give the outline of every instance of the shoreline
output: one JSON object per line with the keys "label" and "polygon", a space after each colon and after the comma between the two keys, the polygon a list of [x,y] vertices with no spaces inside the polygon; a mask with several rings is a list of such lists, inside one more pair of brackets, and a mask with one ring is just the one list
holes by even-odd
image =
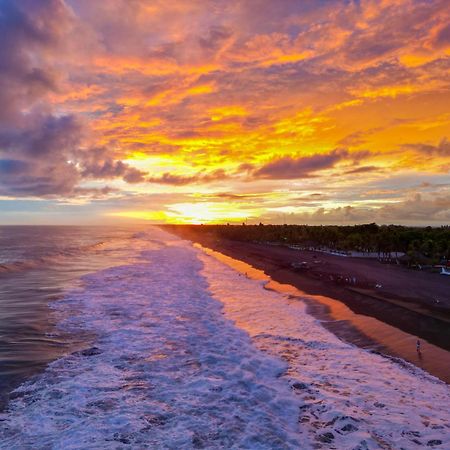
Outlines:
{"label": "shoreline", "polygon": [[[269,278],[266,288],[275,290],[293,297],[299,297],[307,304],[308,312],[321,321],[322,325],[343,340],[370,351],[384,354],[390,358],[400,358],[407,361],[450,384],[450,362],[449,341],[446,337],[450,330],[448,323],[412,310],[406,309],[392,302],[387,302],[360,292],[351,291],[340,286],[329,285],[321,280],[311,279],[293,270],[285,263],[281,264],[271,252],[275,246],[263,244],[229,241],[198,233],[185,229],[174,233],[218,254],[236,261],[221,261],[239,267],[239,262],[249,265]],[[291,253],[296,251],[285,247],[277,247],[276,253]],[[422,353],[417,354],[415,346],[418,337],[422,342]],[[233,267],[241,272],[246,269]],[[257,278],[262,276],[254,273]],[[444,329],[444,335],[440,334]]]}

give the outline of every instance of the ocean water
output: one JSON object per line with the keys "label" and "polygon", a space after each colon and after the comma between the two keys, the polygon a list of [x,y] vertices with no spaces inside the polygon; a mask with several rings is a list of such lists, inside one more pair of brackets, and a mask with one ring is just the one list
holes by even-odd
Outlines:
{"label": "ocean water", "polygon": [[[156,228],[120,229],[54,228],[51,237],[47,229],[2,229],[0,312],[1,342],[0,367],[4,381],[19,375],[19,382],[5,384],[3,390],[14,389],[0,417],[0,449],[205,448],[284,449],[330,448],[343,449],[414,448],[450,448],[450,390],[448,385],[406,363],[397,362],[340,341],[309,315],[303,302],[263,288],[264,283],[246,277],[191,244]],[[17,233],[13,246],[11,234]],[[36,232],[41,238],[31,237]]]}
{"label": "ocean water", "polygon": [[57,325],[58,319],[54,310],[48,306],[63,296],[65,292],[80,283],[80,276],[128,261],[132,255],[128,250],[128,243],[136,241],[133,237],[139,230],[126,228],[78,227],[0,226],[0,409],[7,400],[10,390],[23,380],[42,369],[47,363],[75,348],[84,346],[89,337],[80,333],[71,335]]}

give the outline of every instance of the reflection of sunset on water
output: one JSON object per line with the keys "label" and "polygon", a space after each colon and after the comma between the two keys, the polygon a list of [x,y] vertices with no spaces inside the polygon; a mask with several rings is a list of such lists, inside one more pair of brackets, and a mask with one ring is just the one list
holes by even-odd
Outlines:
{"label": "reflection of sunset on water", "polygon": [[[424,340],[426,349],[423,354],[418,355],[414,345],[418,337],[412,335],[368,315],[354,312],[340,300],[321,295],[308,294],[293,285],[278,282],[267,275],[261,270],[255,268],[249,264],[195,243],[198,248],[239,272],[243,277],[264,282],[265,289],[272,290],[285,295],[282,302],[280,297],[280,309],[283,310],[283,304],[288,305],[292,311],[304,308],[304,300],[310,307],[310,313],[314,313],[324,327],[329,329],[345,341],[353,342],[364,348],[388,353],[405,359],[439,376],[444,380],[450,381],[446,363],[449,352]],[[237,322],[239,326],[256,335],[258,330],[252,328],[252,322],[243,316],[243,323]],[[239,309],[240,300],[236,299],[237,303],[233,307]],[[294,331],[299,324],[294,323],[293,327]]]}

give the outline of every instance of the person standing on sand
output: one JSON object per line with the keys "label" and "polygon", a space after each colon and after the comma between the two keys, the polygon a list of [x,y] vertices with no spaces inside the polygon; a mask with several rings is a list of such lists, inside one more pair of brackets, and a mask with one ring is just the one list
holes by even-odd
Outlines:
{"label": "person standing on sand", "polygon": [[416,345],[416,349],[418,354],[419,353],[420,355],[421,351],[421,344],[420,340],[417,340]]}

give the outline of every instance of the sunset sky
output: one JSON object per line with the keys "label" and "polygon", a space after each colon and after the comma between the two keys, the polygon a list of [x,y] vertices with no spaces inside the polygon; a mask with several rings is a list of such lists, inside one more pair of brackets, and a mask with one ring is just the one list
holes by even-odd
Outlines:
{"label": "sunset sky", "polygon": [[95,224],[139,222],[215,223],[219,222],[341,224],[366,222],[437,225],[450,223],[450,5],[448,0],[434,1],[156,0],[17,0],[0,0],[0,224]]}

